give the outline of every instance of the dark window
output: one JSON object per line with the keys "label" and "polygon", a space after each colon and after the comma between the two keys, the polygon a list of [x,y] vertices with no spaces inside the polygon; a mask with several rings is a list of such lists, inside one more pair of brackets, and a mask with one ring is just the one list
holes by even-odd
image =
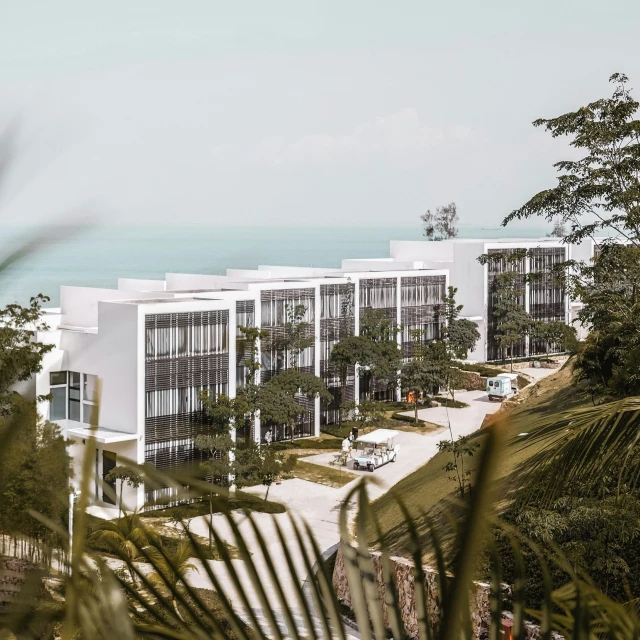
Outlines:
{"label": "dark window", "polygon": [[80,422],[81,420],[80,402],[81,396],[81,377],[79,372],[69,372],[69,405],[68,418],[71,420]]}
{"label": "dark window", "polygon": [[50,386],[59,385],[67,385],[67,371],[58,371],[56,372],[50,372]]}
{"label": "dark window", "polygon": [[66,413],[67,393],[66,386],[62,386],[58,387],[54,387],[50,390],[53,397],[51,402],[50,415],[50,420],[54,421],[57,420],[63,420],[67,417]]}
{"label": "dark window", "polygon": [[[116,489],[116,482],[107,482],[105,479],[106,475],[116,466],[116,454],[108,451],[103,451],[103,464],[102,477],[104,482],[112,488],[115,493]],[[107,491],[103,491],[103,501],[109,504],[115,504],[115,501],[108,495]]]}

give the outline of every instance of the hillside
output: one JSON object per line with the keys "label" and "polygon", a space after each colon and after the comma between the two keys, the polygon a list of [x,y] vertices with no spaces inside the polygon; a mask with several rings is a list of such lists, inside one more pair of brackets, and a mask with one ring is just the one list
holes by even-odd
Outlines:
{"label": "hillside", "polygon": [[[571,408],[590,405],[591,397],[575,384],[570,363],[557,372],[523,391],[517,404],[510,402],[495,415],[508,415],[507,428],[505,434],[505,452],[499,470],[499,479],[503,485],[501,493],[506,498],[499,506],[502,510],[507,506],[520,485],[519,473],[526,468],[527,461],[540,450],[544,443],[525,448],[518,434],[529,431],[532,421],[546,415]],[[443,512],[452,508],[452,501],[456,500],[455,483],[448,479],[449,473],[442,468],[451,458],[451,454],[439,453],[425,465],[394,486],[394,493],[403,500],[413,518],[423,542],[423,548],[430,548],[425,513],[438,522],[445,524]],[[382,532],[388,535],[388,542],[394,555],[408,555],[408,543],[405,527],[401,525],[402,514],[393,494],[387,493],[373,503]],[[484,434],[482,428],[470,437],[481,444]],[[369,541],[374,547],[378,538],[370,528]]]}

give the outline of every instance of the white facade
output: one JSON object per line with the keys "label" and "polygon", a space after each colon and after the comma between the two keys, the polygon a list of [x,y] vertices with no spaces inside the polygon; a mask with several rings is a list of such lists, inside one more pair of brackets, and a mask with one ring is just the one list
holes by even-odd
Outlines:
{"label": "white facade", "polygon": [[[58,423],[72,443],[71,452],[79,470],[92,404],[92,388],[99,379],[102,391],[96,436],[98,451],[94,472],[101,478],[109,467],[126,458],[168,469],[193,453],[193,427],[189,422],[199,390],[222,391],[233,397],[243,381],[242,356],[236,353],[239,323],[276,331],[283,321],[283,305],[302,303],[307,310],[306,318],[313,328],[314,346],[301,355],[300,367],[321,377],[335,390],[337,384],[327,362],[333,344],[346,334],[358,335],[360,319],[366,309],[379,310],[406,330],[397,337],[407,356],[409,327],[422,327],[438,333],[443,296],[449,283],[458,288],[457,302],[464,305],[463,314],[477,323],[482,337],[470,360],[486,361],[487,353],[489,272],[476,258],[494,249],[558,249],[564,258],[588,259],[593,253],[593,246],[566,246],[555,239],[533,240],[458,240],[439,242],[391,242],[389,258],[344,260],[341,269],[262,266],[255,270],[229,270],[225,276],[198,274],[167,274],[164,280],[119,279],[118,289],[61,287],[61,309],[46,311],[50,330],[37,337],[56,346],[45,358],[35,385],[37,394],[55,393],[56,401],[40,405],[41,415]],[[321,422],[331,420],[335,407],[321,407],[318,399],[308,404],[308,415],[297,428],[296,436],[319,435]],[[287,366],[273,349],[260,345],[261,375],[267,377]],[[142,508],[146,499],[144,486],[134,490],[125,486],[123,498],[127,508]],[[362,393],[358,371],[354,371],[347,396],[357,400]],[[579,307],[566,299],[562,319],[570,322]],[[265,426],[258,419],[253,437],[258,442],[264,437]],[[96,502],[106,498],[96,483]],[[529,309],[530,294],[527,287],[526,304]]]}

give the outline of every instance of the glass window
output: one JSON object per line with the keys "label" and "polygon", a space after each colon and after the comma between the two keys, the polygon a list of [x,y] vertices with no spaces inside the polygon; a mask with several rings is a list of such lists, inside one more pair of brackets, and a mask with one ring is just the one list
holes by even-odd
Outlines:
{"label": "glass window", "polygon": [[82,422],[86,424],[90,424],[91,422],[91,413],[94,405],[85,403],[83,403],[83,417]]}
{"label": "glass window", "polygon": [[50,420],[53,421],[66,419],[66,408],[67,398],[66,387],[55,387],[51,389],[52,399],[50,409]]}
{"label": "glass window", "polygon": [[80,387],[80,373],[76,372],[69,372],[69,400],[68,419],[80,422],[81,420],[80,396],[81,392]]}
{"label": "glass window", "polygon": [[80,422],[80,402],[71,400],[69,402],[69,419],[71,420]]}
{"label": "glass window", "polygon": [[97,377],[96,375],[84,374],[84,388],[83,399],[86,400],[93,401],[94,394]]}
{"label": "glass window", "polygon": [[50,386],[57,385],[67,385],[67,371],[59,371],[57,372],[50,372]]}

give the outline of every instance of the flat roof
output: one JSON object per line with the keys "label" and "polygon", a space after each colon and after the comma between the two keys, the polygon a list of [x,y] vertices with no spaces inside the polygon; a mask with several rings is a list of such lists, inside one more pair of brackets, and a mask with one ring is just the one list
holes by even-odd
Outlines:
{"label": "flat roof", "polygon": [[367,434],[357,438],[356,442],[368,443],[373,444],[381,444],[389,440],[394,437],[400,433],[396,430],[386,429],[377,429]]}
{"label": "flat roof", "polygon": [[68,430],[68,435],[78,438],[86,439],[93,437],[100,443],[105,444],[137,440],[138,435],[129,433],[120,432],[100,427],[96,428],[86,427],[80,427]]}

